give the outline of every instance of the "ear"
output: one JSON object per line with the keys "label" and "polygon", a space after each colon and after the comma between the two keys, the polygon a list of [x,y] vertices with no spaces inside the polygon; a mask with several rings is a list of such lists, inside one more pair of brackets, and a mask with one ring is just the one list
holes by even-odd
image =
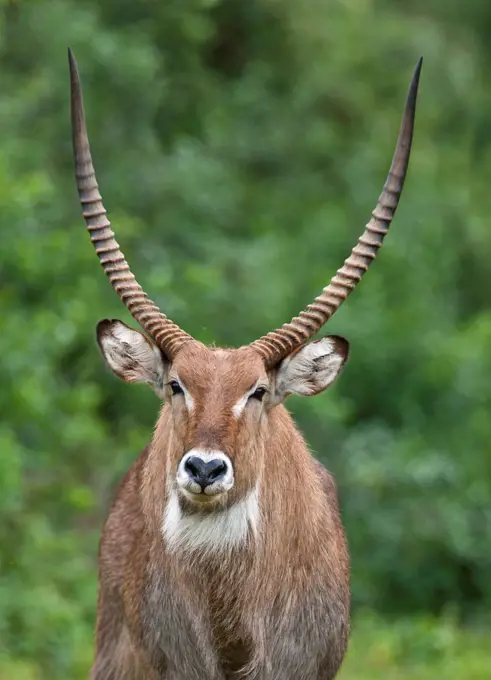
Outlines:
{"label": "ear", "polygon": [[143,382],[148,383],[160,398],[164,399],[164,378],[167,367],[167,363],[159,349],[142,333],[131,328],[119,320],[110,320],[106,319],[99,322],[97,326],[97,341],[103,356],[107,364],[117,376],[130,383],[137,382]]}
{"label": "ear", "polygon": [[334,381],[341,371],[348,357],[349,349],[349,342],[340,336],[329,336],[303,346],[299,350],[282,361],[277,370],[273,400],[274,404],[280,403],[287,396],[292,393],[305,396],[315,395],[323,391]]}

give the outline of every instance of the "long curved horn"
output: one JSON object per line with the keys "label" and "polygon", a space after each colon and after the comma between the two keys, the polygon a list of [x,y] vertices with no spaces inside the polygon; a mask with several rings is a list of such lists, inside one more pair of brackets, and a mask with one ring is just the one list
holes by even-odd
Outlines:
{"label": "long curved horn", "polygon": [[168,358],[173,358],[184,343],[195,340],[164,315],[148,297],[136,280],[117,243],[105,210],[99,191],[91,156],[85,120],[81,86],[77,65],[72,52],[68,49],[71,91],[71,111],[72,133],[76,181],[84,218],[93,244],[102,266],[113,287],[134,318],[153,339],[157,345]]}
{"label": "long curved horn", "polygon": [[396,148],[388,176],[372,216],[357,244],[343,265],[317,298],[287,324],[250,344],[264,359],[269,369],[309,339],[327,322],[354,289],[375,258],[389,228],[400,199],[408,166],[414,127],[417,94],[422,62],[421,57],[416,66],[410,86]]}

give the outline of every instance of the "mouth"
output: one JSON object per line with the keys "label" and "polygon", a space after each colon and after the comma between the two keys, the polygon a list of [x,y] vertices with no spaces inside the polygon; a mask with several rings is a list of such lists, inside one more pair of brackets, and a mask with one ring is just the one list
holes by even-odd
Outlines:
{"label": "mouth", "polygon": [[205,504],[211,504],[224,495],[222,494],[208,495],[202,492],[198,493],[194,493],[184,488],[180,487],[180,490],[183,496],[188,500],[194,503]]}
{"label": "mouth", "polygon": [[206,512],[211,512],[226,505],[227,492],[225,491],[211,495],[203,492],[199,493],[194,493],[191,491],[179,486],[178,491],[181,498],[181,503],[190,510]]}

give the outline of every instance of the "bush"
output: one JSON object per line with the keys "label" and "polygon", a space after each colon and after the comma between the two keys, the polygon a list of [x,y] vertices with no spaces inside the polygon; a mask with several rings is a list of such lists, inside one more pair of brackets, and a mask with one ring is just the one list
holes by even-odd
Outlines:
{"label": "bush", "polygon": [[[491,256],[489,175],[491,97],[488,79],[490,6],[481,0],[452,0],[445,12],[431,3],[370,0],[339,3],[257,0],[184,0],[178,3],[78,0],[0,1],[0,232],[1,236],[0,429],[0,674],[15,679],[80,677],[89,657],[96,596],[96,543],[113,486],[149,438],[159,405],[144,388],[123,386],[104,370],[93,339],[96,321],[107,316],[130,320],[100,271],[82,224],[74,188],[68,110],[67,44],[74,49],[82,72],[89,128],[98,176],[119,239],[144,287],[170,316],[203,341],[240,346],[290,318],[319,292],[352,247],[377,198],[389,164],[412,67],[421,53],[425,55],[414,149],[405,192],[390,236],[374,269],[325,331],[346,335],[353,345],[349,365],[331,394],[289,402],[316,453],[337,475],[352,556],[354,604],[392,615],[440,613],[453,603],[460,615],[475,615],[490,606],[491,427],[489,273]],[[402,630],[380,623],[383,638]]]}

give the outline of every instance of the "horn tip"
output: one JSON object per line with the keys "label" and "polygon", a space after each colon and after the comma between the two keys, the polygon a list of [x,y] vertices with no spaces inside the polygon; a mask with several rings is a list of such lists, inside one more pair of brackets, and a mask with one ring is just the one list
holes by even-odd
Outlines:
{"label": "horn tip", "polygon": [[418,60],[414,70],[409,89],[407,97],[405,111],[405,115],[410,117],[411,120],[413,120],[415,115],[416,106],[420,77],[423,61],[422,55]]}
{"label": "horn tip", "polygon": [[419,84],[420,77],[423,61],[422,55],[418,60],[416,65],[414,71],[411,82],[410,90],[411,94],[416,92]]}
{"label": "horn tip", "polygon": [[73,134],[82,134],[85,126],[83,108],[82,91],[77,63],[74,54],[70,47],[68,48],[69,75],[71,99],[71,113]]}
{"label": "horn tip", "polygon": [[68,47],[68,58],[70,78],[72,89],[77,90],[81,89],[80,83],[80,79],[78,67],[72,48]]}
{"label": "horn tip", "polygon": [[70,46],[69,45],[67,49],[68,53],[68,59],[70,67],[72,68],[76,66],[76,62],[74,54]]}
{"label": "horn tip", "polygon": [[414,71],[413,80],[419,81],[419,79],[423,63],[423,56],[421,56],[418,60]]}
{"label": "horn tip", "polygon": [[78,84],[79,77],[78,74],[78,68],[76,60],[73,52],[69,46],[68,49],[68,61],[69,65],[70,79],[72,86],[72,88]]}

